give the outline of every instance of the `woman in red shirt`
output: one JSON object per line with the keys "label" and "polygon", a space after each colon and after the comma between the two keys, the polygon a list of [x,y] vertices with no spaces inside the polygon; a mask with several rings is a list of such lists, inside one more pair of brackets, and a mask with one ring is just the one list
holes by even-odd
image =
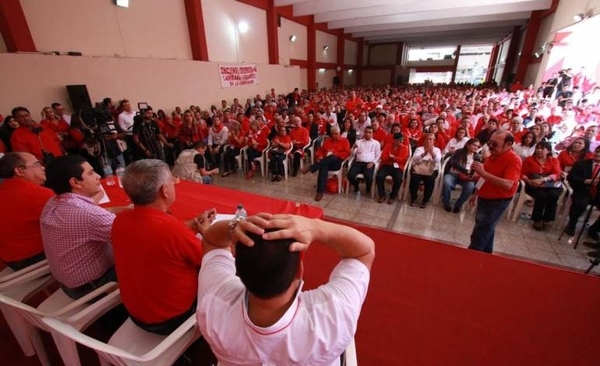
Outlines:
{"label": "woman in red shirt", "polygon": [[522,167],[522,179],[526,182],[525,193],[534,198],[534,205],[531,218],[533,222],[534,229],[541,230],[555,220],[557,204],[558,199],[562,191],[562,186],[560,182],[562,172],[558,160],[551,155],[552,148],[550,143],[546,141],[537,142],[534,154],[524,160]]}
{"label": "woman in red shirt", "polygon": [[270,157],[270,168],[272,176],[271,181],[280,181],[284,172],[284,167],[283,162],[287,157],[287,151],[291,150],[292,142],[291,137],[287,133],[286,127],[280,127],[277,134],[273,140],[271,148],[269,151]]}
{"label": "woman in red shirt", "polygon": [[584,138],[576,138],[567,148],[559,153],[558,158],[559,163],[562,171],[568,173],[571,168],[576,161],[584,159],[590,158],[594,155],[589,150],[590,144],[588,140]]}
{"label": "woman in red shirt", "polygon": [[48,129],[55,133],[58,137],[61,143],[68,134],[70,127],[68,123],[61,119],[57,117],[54,111],[51,107],[44,107],[41,114],[44,119],[40,123],[43,127]]}
{"label": "woman in red shirt", "polygon": [[246,179],[252,178],[256,169],[256,164],[255,159],[260,158],[264,149],[267,147],[268,143],[267,137],[269,132],[268,128],[261,129],[258,121],[254,120],[255,121],[250,122],[250,131],[248,132],[247,139],[248,148],[246,151],[246,155],[249,167],[246,175]]}
{"label": "woman in red shirt", "polygon": [[418,146],[422,136],[423,131],[420,127],[417,119],[411,119],[408,124],[404,132],[405,135],[408,140],[410,145],[413,152]]}

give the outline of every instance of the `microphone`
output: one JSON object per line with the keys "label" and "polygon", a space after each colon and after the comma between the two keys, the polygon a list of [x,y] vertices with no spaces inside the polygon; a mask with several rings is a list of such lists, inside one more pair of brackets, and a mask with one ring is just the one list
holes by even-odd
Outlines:
{"label": "microphone", "polygon": [[479,153],[474,153],[473,158],[474,161],[477,162],[481,162],[479,163],[483,162],[483,159],[481,154]]}

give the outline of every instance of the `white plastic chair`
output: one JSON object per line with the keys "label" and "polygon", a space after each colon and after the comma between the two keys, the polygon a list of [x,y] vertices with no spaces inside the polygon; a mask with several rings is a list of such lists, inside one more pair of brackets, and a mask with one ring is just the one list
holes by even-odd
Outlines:
{"label": "white plastic chair", "polygon": [[72,326],[54,318],[44,318],[43,322],[55,333],[61,334],[65,338],[78,343],[94,350],[98,355],[102,366],[114,365],[119,366],[142,365],[152,365],[161,366],[172,365],[177,359],[200,335],[196,327],[196,319],[194,314],[172,333],[168,336],[163,336],[147,332],[138,327],[129,319],[117,330],[107,343],[99,341],[82,333]]}
{"label": "white plastic chair", "polygon": [[340,169],[335,171],[329,171],[328,174],[328,179],[332,177],[336,177],[338,181],[338,193],[342,193],[344,192],[343,181],[343,172],[345,165],[348,163],[349,159],[348,157],[347,159],[343,160],[341,164]]}
{"label": "white plastic chair", "polygon": [[261,174],[262,177],[268,176],[267,171],[268,167],[267,166],[267,156],[268,152],[270,149],[271,142],[269,141],[268,140],[267,144],[260,157],[255,158],[253,161],[260,164]]}
{"label": "white plastic chair", "polygon": [[[303,153],[304,151],[304,155],[300,160],[300,167],[299,165],[300,172],[304,166],[304,159],[306,158],[307,154],[307,150],[309,150],[311,146],[312,142],[312,139],[309,138],[309,142],[302,148]],[[292,160],[294,155],[295,154],[289,154],[288,157],[288,159]],[[312,162],[311,164],[308,165],[312,165]]]}
{"label": "white plastic chair", "polygon": [[[292,150],[292,146],[290,144],[290,148],[284,152],[285,156],[285,158],[282,163],[282,165],[283,163],[284,177],[287,181],[288,177],[288,173],[289,167],[288,161],[289,163],[289,157]],[[265,168],[269,167],[271,159],[270,158],[270,154],[266,154],[266,157]],[[268,177],[268,174],[265,175]]]}
{"label": "white plastic chair", "polygon": [[[526,201],[534,201],[534,198],[529,195],[525,193],[525,182],[521,179],[520,186],[518,192],[518,198],[516,198],[516,203],[514,204],[514,208],[512,212],[512,216],[511,221],[516,222],[521,214]],[[568,190],[563,183],[561,193],[558,199],[559,204],[564,201],[565,196]],[[510,213],[510,206],[509,211]],[[567,213],[568,216],[568,210]]]}
{"label": "white plastic chair", "polygon": [[357,355],[355,346],[355,342],[354,337],[352,341],[348,346],[345,351],[343,362],[341,366],[356,366],[358,365],[357,360]]}
{"label": "white plastic chair", "polygon": [[[378,170],[380,162],[380,160],[378,160],[375,164],[374,168],[373,179],[371,190],[371,197],[373,198],[375,194],[376,189],[375,177],[376,179],[376,174]],[[349,159],[347,167],[349,172],[354,161],[355,157],[353,154]],[[364,174],[360,173],[356,175],[356,179],[359,180],[363,180],[365,179]],[[347,179],[345,189],[346,194],[350,193],[349,192],[350,183]]]}
{"label": "white plastic chair", "polygon": [[[116,282],[110,282],[78,300],[71,299],[60,289],[50,296],[36,308],[30,306],[12,297],[8,293],[0,294],[0,306],[11,310],[27,321],[21,323],[20,332],[26,332],[40,360],[41,364],[45,366],[50,364],[38,329],[51,332],[64,363],[70,366],[81,366],[75,342],[65,339],[59,334],[52,333],[51,329],[42,321],[43,317],[59,318],[77,329],[84,329],[108,311],[121,303],[120,293]],[[89,302],[106,293],[105,296],[90,304]]]}
{"label": "white plastic chair", "polygon": [[235,159],[237,163],[238,168],[242,170],[242,173],[245,173],[245,167],[243,163],[244,163],[245,159],[245,151],[247,150],[247,146],[244,146],[244,147],[240,149],[240,153],[235,157]]}
{"label": "white plastic chair", "polygon": [[[50,270],[46,260],[44,260],[32,265],[18,271],[7,268],[0,272],[0,292],[20,301],[24,301],[32,294],[36,293],[55,281],[50,274]],[[0,310],[19,345],[23,353],[26,357],[30,357],[36,354],[35,348],[28,335],[27,328],[28,324],[17,312],[10,308],[4,307],[0,304]]]}
{"label": "white plastic chair", "polygon": [[[405,201],[410,202],[410,187],[409,189],[410,184],[412,165],[413,162],[412,155],[407,164],[405,174],[404,187],[400,189],[404,189],[403,194]],[[439,190],[440,182],[443,178],[443,173],[441,163],[436,163],[436,170],[439,172],[434,183],[434,187],[431,198],[432,202],[435,203],[435,199],[442,193]]]}

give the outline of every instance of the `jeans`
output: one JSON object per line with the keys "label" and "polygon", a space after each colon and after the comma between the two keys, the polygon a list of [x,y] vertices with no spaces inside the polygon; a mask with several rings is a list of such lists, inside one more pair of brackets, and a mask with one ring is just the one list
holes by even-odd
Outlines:
{"label": "jeans", "polygon": [[551,188],[536,188],[526,185],[525,189],[525,193],[533,197],[534,199],[534,204],[531,219],[535,222],[541,221],[550,222],[555,220],[558,198],[562,192],[561,189]]}
{"label": "jeans", "polygon": [[14,271],[18,271],[46,259],[45,253],[41,253],[18,261],[12,262],[6,262],[7,266],[10,268]]}
{"label": "jeans", "polygon": [[386,176],[391,176],[393,181],[392,188],[389,198],[394,200],[397,196],[402,183],[402,178],[403,172],[400,168],[396,168],[392,165],[381,165],[376,176],[376,182],[378,194],[378,197],[385,197],[385,180]]}
{"label": "jeans", "polygon": [[342,161],[341,159],[334,155],[329,155],[318,162],[310,166],[310,171],[314,173],[314,172],[318,171],[317,186],[317,193],[323,193],[325,190],[329,171],[336,171],[340,169]]}
{"label": "jeans", "polygon": [[374,162],[371,168],[366,167],[370,163],[364,162],[360,162],[354,161],[347,174],[347,178],[349,182],[354,188],[355,192],[359,191],[358,190],[358,182],[356,178],[357,174],[363,174],[366,186],[367,192],[370,192],[373,180],[374,170]]}
{"label": "jeans", "polygon": [[471,181],[464,181],[459,178],[457,174],[449,173],[444,176],[444,182],[442,198],[443,203],[446,207],[450,206],[450,197],[452,192],[458,183],[462,188],[461,194],[455,204],[455,207],[460,207],[464,204],[475,189],[475,182]]}
{"label": "jeans", "polygon": [[472,232],[469,249],[492,253],[495,229],[503,214],[510,203],[511,199],[486,199],[479,197],[477,201],[477,208],[475,225]]}

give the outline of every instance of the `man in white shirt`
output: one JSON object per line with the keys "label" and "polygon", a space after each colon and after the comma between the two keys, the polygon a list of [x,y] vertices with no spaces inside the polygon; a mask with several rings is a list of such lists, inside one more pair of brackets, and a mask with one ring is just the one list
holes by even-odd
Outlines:
{"label": "man in white shirt", "polygon": [[379,142],[373,139],[373,129],[371,126],[367,126],[364,131],[364,138],[360,140],[357,140],[352,150],[354,157],[352,164],[347,174],[347,178],[349,182],[354,188],[354,193],[359,192],[358,182],[356,176],[361,173],[364,177],[367,193],[370,193],[373,180],[374,168],[376,163],[379,159],[381,154],[381,146]]}
{"label": "man in white shirt", "polygon": [[[349,227],[300,216],[261,214],[244,220],[236,219],[229,222],[216,222],[203,236],[203,259],[199,275],[198,304],[196,315],[200,331],[211,347],[221,365],[340,365],[340,356],[352,341],[368,286],[371,268],[375,253],[373,241],[362,233]],[[329,282],[311,291],[302,292],[303,267],[299,251],[306,251],[313,242],[330,247],[339,253],[341,260],[329,277]],[[235,243],[235,259],[232,254],[232,243]]]}
{"label": "man in white shirt", "polygon": [[128,136],[132,136],[132,131],[134,122],[134,118],[136,114],[136,111],[132,109],[131,104],[129,100],[124,99],[120,102],[120,106],[123,111],[119,114],[118,119],[118,124],[122,132],[126,133]]}

